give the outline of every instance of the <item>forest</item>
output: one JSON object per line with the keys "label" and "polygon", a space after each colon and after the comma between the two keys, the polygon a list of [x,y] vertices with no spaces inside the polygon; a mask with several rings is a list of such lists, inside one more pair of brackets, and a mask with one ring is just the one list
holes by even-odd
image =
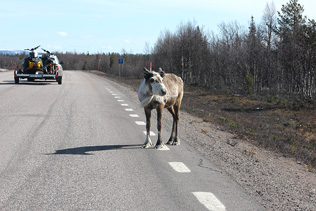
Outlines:
{"label": "forest", "polygon": [[[304,6],[300,4],[298,0],[291,0],[283,6],[278,12],[273,3],[266,5],[261,19],[257,24],[254,17],[250,17],[249,26],[244,27],[236,22],[219,24],[219,34],[208,32],[194,21],[180,24],[174,33],[168,30],[162,31],[153,47],[145,46],[144,54],[130,54],[124,51],[120,53],[106,53],[98,54],[63,52],[54,52],[64,64],[64,70],[98,70],[103,72],[124,77],[142,77],[142,68],[152,62],[154,71],[161,67],[164,71],[174,73],[182,77],[186,84],[206,87],[216,92],[236,95],[261,97],[269,100],[282,99],[289,101],[306,101],[313,102],[316,98],[316,85],[315,81],[316,69],[316,23],[314,19],[310,19],[304,16]],[[0,68],[9,67],[12,65],[20,67],[26,55],[11,56],[7,55],[0,55]],[[124,58],[124,64],[119,67],[118,58]]]}

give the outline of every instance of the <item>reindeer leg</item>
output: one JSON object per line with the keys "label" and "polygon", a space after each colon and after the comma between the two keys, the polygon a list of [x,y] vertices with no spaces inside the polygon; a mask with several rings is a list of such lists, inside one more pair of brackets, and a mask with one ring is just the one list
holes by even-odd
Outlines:
{"label": "reindeer leg", "polygon": [[175,116],[173,125],[175,125],[175,136],[174,140],[173,145],[180,145],[180,138],[178,137],[178,133],[179,117],[180,104],[180,103],[173,106],[175,111]]}
{"label": "reindeer leg", "polygon": [[151,120],[151,109],[145,108],[144,111],[145,109],[146,121],[146,138],[143,148],[148,148],[153,146],[150,138],[150,134]]}
{"label": "reindeer leg", "polygon": [[176,121],[175,120],[175,112],[173,106],[169,108],[168,107],[168,111],[172,114],[173,120],[172,127],[172,131],[169,139],[167,143],[168,145],[172,145],[174,141],[174,130]]}
{"label": "reindeer leg", "polygon": [[162,120],[162,116],[163,106],[159,106],[156,110],[157,110],[157,124],[158,134],[158,138],[155,148],[160,149],[164,147],[164,144],[161,137]]}

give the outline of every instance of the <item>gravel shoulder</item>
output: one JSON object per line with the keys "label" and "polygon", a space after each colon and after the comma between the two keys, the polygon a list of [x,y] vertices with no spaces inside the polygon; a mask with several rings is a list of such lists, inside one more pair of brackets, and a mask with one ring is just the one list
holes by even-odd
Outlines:
{"label": "gravel shoulder", "polygon": [[[290,158],[285,157],[279,154],[259,148],[255,146],[246,140],[239,139],[237,136],[226,131],[222,128],[209,122],[205,122],[201,119],[182,111],[181,110],[179,132],[181,141],[185,141],[191,146],[201,153],[205,157],[218,166],[218,168],[225,172],[244,189],[247,193],[253,197],[268,210],[316,210],[316,173],[309,172],[306,166]],[[115,86],[120,86],[131,99],[138,101],[135,88],[122,83],[118,84],[116,82]],[[165,115],[164,120],[165,127],[170,127],[172,122],[171,115]],[[99,76],[106,76],[99,72]]]}

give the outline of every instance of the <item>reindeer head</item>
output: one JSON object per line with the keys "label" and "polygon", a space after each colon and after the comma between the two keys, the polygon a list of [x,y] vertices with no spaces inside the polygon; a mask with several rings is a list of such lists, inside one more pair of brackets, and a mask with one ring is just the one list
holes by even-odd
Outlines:
{"label": "reindeer head", "polygon": [[144,68],[144,77],[146,81],[146,82],[149,86],[149,88],[153,95],[158,95],[162,96],[166,95],[167,91],[167,90],[164,84],[163,83],[163,78],[165,74],[162,70],[163,69],[159,68],[159,72],[151,71],[147,70],[149,69]]}

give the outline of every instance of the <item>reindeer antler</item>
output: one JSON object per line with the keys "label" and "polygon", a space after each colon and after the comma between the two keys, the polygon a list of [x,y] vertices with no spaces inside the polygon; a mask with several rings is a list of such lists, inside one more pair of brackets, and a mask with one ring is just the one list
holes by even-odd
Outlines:
{"label": "reindeer antler", "polygon": [[143,68],[144,72],[144,78],[148,79],[149,78],[153,76],[153,74],[145,67]]}
{"label": "reindeer antler", "polygon": [[158,74],[159,73],[161,77],[164,77],[165,76],[165,72],[161,69],[163,68],[159,68]]}

